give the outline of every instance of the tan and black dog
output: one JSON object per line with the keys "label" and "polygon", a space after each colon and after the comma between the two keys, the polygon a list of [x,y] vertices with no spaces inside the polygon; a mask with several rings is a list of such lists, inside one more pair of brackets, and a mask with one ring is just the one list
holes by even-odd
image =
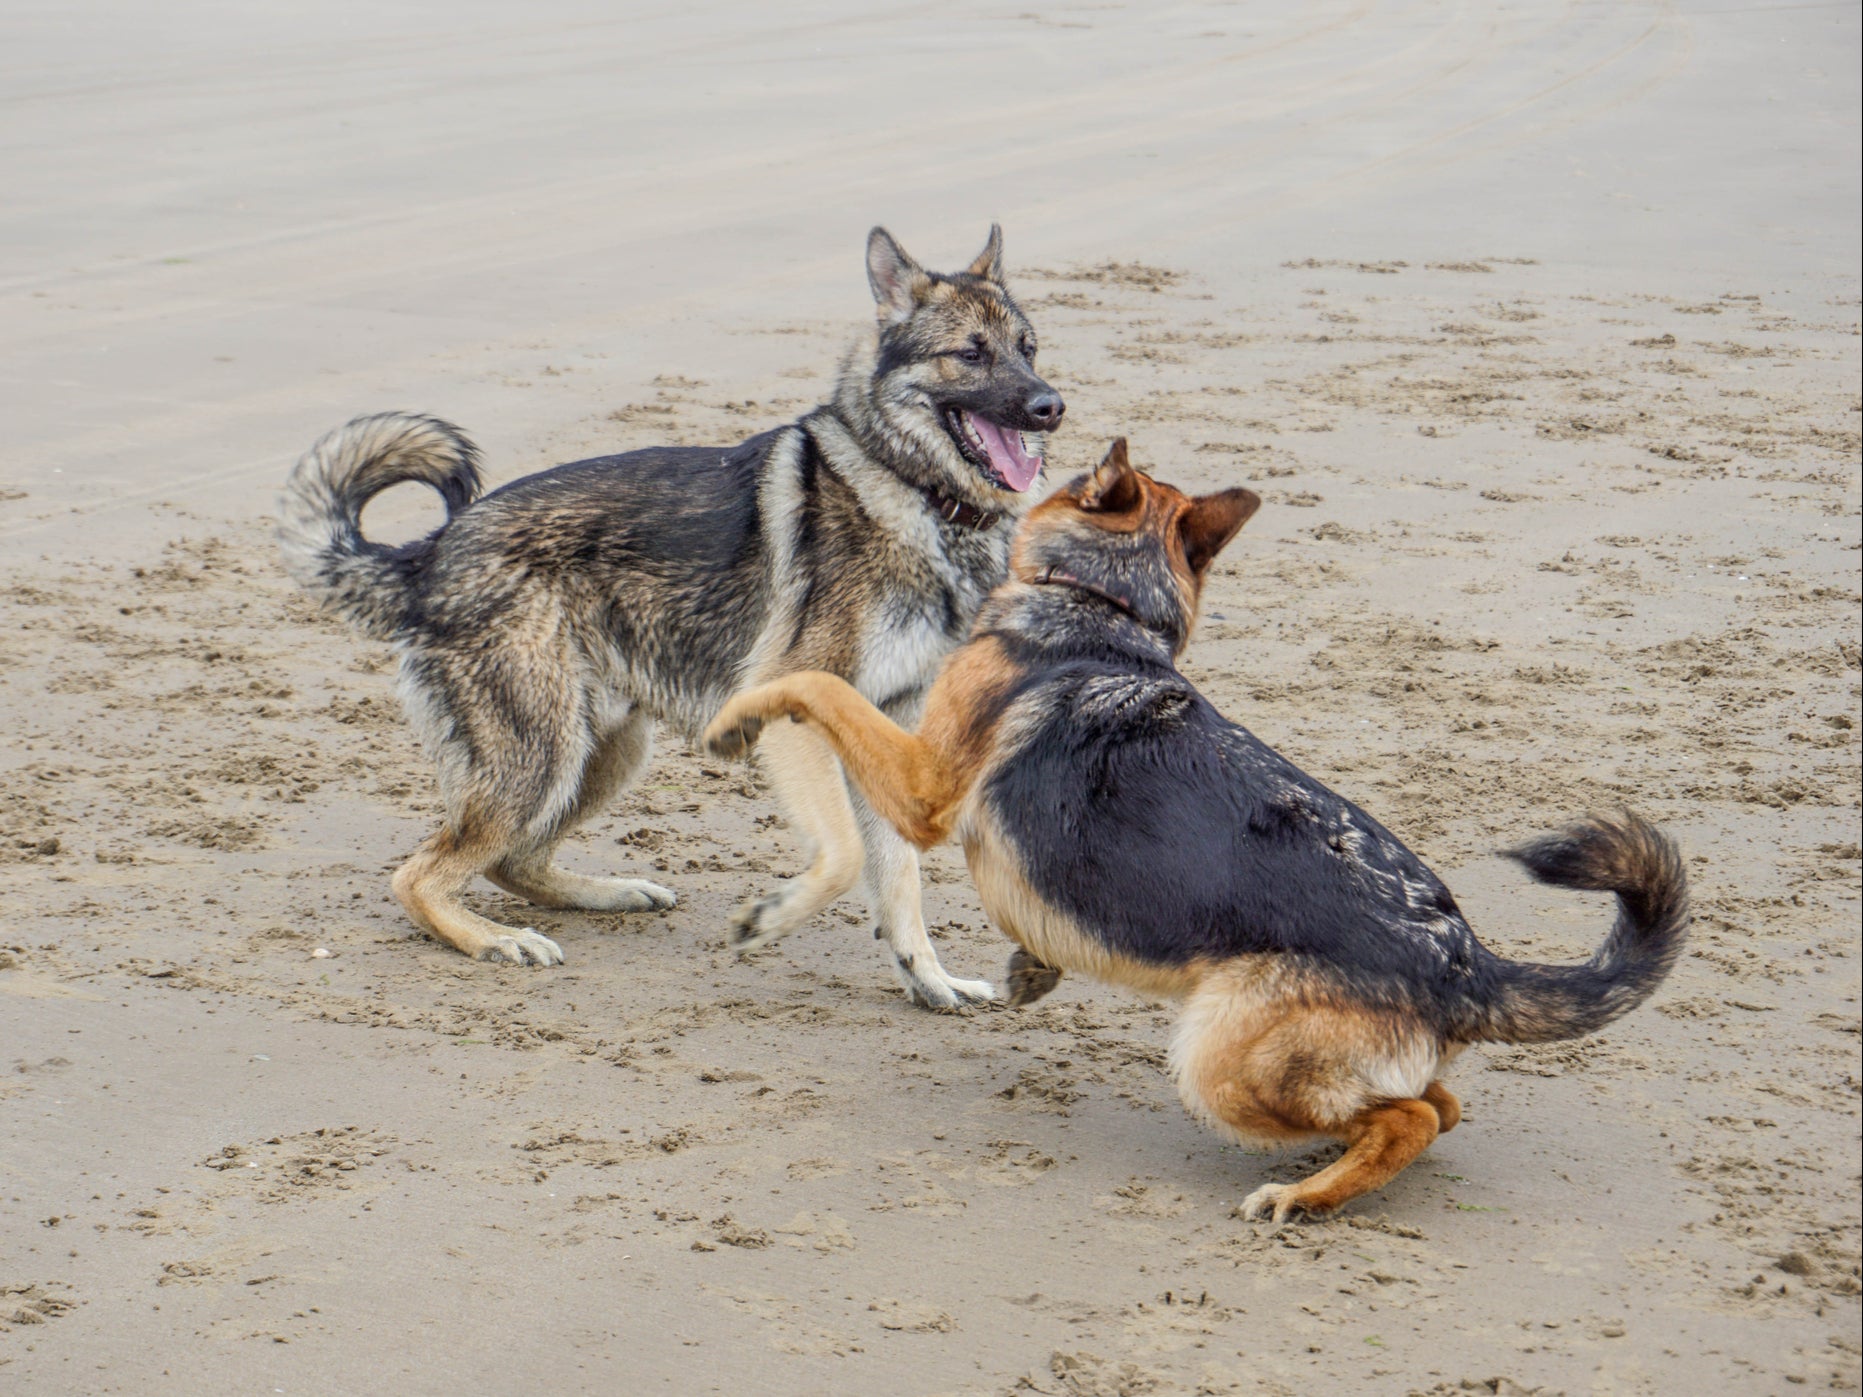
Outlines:
{"label": "tan and black dog", "polygon": [[801,722],[825,735],[873,806],[921,849],[958,834],[987,912],[1020,947],[1010,959],[1011,1001],[1026,1004],[1073,970],[1184,1003],[1170,1061],[1183,1099],[1194,1115],[1242,1140],[1280,1143],[1327,1136],[1347,1143],[1339,1160],[1300,1183],[1259,1187],[1244,1203],[1248,1217],[1325,1212],[1389,1181],[1461,1115],[1438,1075],[1469,1042],[1540,1042],[1588,1034],[1645,1000],[1681,953],[1688,924],[1685,872],[1673,842],[1636,816],[1586,820],[1510,853],[1543,883],[1616,893],[1620,912],[1601,949],[1583,966],[1509,962],[1481,945],[1443,883],[1379,823],[1217,712],[1173,666],[1190,633],[1207,566],[1261,503],[1245,489],[1191,498],[1130,468],[1121,440],[1094,474],[1076,479],[1030,513],[1018,538],[1009,578],[982,608],[968,641],[935,681],[918,735],[903,731],[842,681],[826,674],[795,674],[736,696],[706,732],[712,750],[728,756]]}
{"label": "tan and black dog", "polygon": [[[639,878],[596,878],[560,869],[553,857],[566,832],[599,809],[644,766],[656,720],[692,736],[742,686],[799,670],[830,670],[888,713],[910,720],[937,671],[1005,571],[1014,526],[1043,467],[1038,444],[1063,418],[1063,400],[1035,371],[1035,332],[1005,286],[999,229],[963,272],[929,273],[876,227],[866,250],[879,324],[846,359],[832,399],[794,422],[731,447],[655,447],[555,467],[480,496],[475,448],[456,428],[432,418],[390,413],[356,420],[319,441],[290,474],[278,533],[290,574],[367,633],[397,645],[404,706],[438,765],[447,821],[394,875],[393,889],[414,922],[476,958],[557,965],[563,950],[533,929],[500,925],[466,908],[460,896],[477,875],[539,905],[628,912],[673,905],[673,893]],[[944,1009],[990,998],[991,985],[945,974],[922,925],[916,852],[845,791],[830,749],[799,727],[769,746],[762,763],[812,859],[807,871],[737,912],[731,939],[742,949],[779,937],[865,879],[877,931],[909,996]],[[449,518],[433,535],[399,548],[363,536],[361,510],[374,495],[403,481],[428,485],[443,497]]]}

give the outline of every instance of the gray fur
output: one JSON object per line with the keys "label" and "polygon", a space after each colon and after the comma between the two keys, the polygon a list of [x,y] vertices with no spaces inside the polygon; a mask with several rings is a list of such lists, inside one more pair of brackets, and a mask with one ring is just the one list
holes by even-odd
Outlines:
{"label": "gray fur", "polygon": [[[1033,332],[998,280],[926,273],[878,229],[870,259],[902,273],[911,306],[902,317],[875,280],[883,325],[845,359],[832,399],[795,422],[730,448],[653,448],[557,466],[479,497],[475,450],[463,434],[437,419],[391,414],[360,418],[319,441],[289,476],[278,537],[291,576],[368,634],[397,644],[404,706],[437,764],[448,822],[396,878],[396,889],[415,920],[469,954],[553,963],[550,953],[512,954],[510,934],[456,907],[457,892],[477,872],[541,904],[623,909],[671,903],[671,893],[636,880],[583,880],[551,866],[551,853],[566,832],[613,797],[644,765],[655,721],[693,737],[736,689],[801,669],[829,669],[887,710],[909,715],[1005,570],[1014,522],[1029,498],[1002,488],[968,460],[944,422],[947,400],[977,412],[1049,391],[1027,361]],[[396,549],[366,541],[358,521],[369,497],[404,480],[432,485],[448,503],[449,520],[430,537]],[[875,894],[876,917],[916,1000],[942,1007],[987,995],[987,985],[948,992],[917,913]],[[868,836],[868,883],[898,888],[902,868],[889,829]],[[985,372],[945,362],[952,336],[987,337],[997,356]],[[997,517],[989,528],[946,522],[935,506],[942,496]],[[737,938],[746,944],[790,929],[752,919]],[[994,235],[985,253],[1000,270],[1000,239]]]}

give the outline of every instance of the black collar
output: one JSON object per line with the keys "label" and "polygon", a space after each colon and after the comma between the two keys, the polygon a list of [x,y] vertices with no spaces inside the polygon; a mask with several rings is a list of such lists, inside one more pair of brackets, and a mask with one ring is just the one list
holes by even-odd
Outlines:
{"label": "black collar", "polygon": [[1066,585],[1093,595],[1107,602],[1144,626],[1129,600],[1121,595],[1106,590],[1056,566],[1051,565],[1036,573],[1029,581],[1042,585]]}
{"label": "black collar", "polygon": [[950,497],[930,487],[921,486],[920,491],[936,515],[944,521],[981,532],[991,529],[1001,518],[1000,514],[983,510],[967,502]]}
{"label": "black collar", "polygon": [[[1003,516],[946,495],[932,487],[916,486],[936,517],[948,523],[981,532],[990,530]],[[808,429],[806,417],[802,424],[802,466],[806,490],[812,487],[806,483],[816,469],[824,469],[835,473],[814,433]]]}

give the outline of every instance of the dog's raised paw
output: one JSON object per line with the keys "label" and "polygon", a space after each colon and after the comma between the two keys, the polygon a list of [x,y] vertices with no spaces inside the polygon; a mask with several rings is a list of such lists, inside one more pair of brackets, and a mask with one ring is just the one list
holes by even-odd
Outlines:
{"label": "dog's raised paw", "polygon": [[729,920],[729,944],[740,953],[748,952],[777,939],[791,928],[782,925],[778,914],[786,899],[780,890],[746,902],[734,911]]}
{"label": "dog's raised paw", "polygon": [[553,966],[563,964],[564,953],[556,942],[528,928],[499,936],[478,954],[477,959],[519,965],[530,963],[539,966]]}
{"label": "dog's raised paw", "polygon": [[1062,972],[1058,969],[1041,962],[1024,950],[1018,949],[1011,956],[1007,970],[1008,1001],[1012,1007],[1021,1007],[1036,1002],[1051,992],[1059,983]]}
{"label": "dog's raised paw", "polygon": [[706,745],[709,751],[720,757],[733,758],[743,756],[755,742],[760,734],[763,723],[761,717],[749,716],[727,727],[715,727],[706,734]]}

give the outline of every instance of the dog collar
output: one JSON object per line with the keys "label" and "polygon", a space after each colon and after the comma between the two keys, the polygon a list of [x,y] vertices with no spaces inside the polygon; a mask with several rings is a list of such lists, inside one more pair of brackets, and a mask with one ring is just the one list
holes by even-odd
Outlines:
{"label": "dog collar", "polygon": [[967,502],[950,497],[930,487],[921,487],[921,492],[937,516],[946,522],[979,531],[986,531],[995,525],[1002,516],[997,513],[983,510]]}
{"label": "dog collar", "polygon": [[1037,573],[1030,579],[1034,584],[1049,585],[1066,585],[1099,597],[1142,624],[1130,601],[1121,595],[1108,591],[1057,566],[1048,566]]}

